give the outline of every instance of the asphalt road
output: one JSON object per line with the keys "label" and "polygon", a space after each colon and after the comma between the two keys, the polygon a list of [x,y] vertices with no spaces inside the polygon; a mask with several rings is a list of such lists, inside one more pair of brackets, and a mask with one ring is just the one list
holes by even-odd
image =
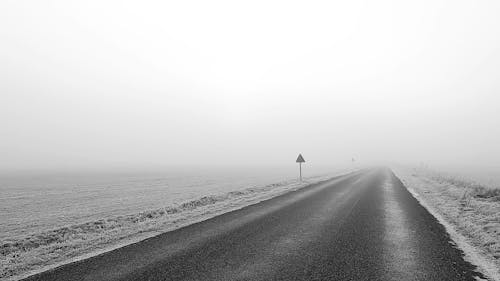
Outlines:
{"label": "asphalt road", "polygon": [[63,266],[31,277],[25,280],[89,280],[93,281],[104,280],[411,280],[442,281],[475,280],[474,276],[481,276],[470,263],[464,261],[461,251],[453,247],[449,236],[442,225],[415,200],[389,169],[380,168],[362,171],[303,188],[299,190],[171,232],[88,259]]}

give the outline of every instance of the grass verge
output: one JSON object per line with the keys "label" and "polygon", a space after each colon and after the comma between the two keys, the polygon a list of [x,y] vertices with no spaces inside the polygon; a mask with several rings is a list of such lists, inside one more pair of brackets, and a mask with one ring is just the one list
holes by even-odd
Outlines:
{"label": "grass verge", "polygon": [[449,224],[468,244],[472,246],[486,264],[477,265],[487,269],[492,280],[500,280],[500,189],[480,184],[470,180],[449,175],[426,169],[396,167],[393,170],[406,186],[427,205]]}

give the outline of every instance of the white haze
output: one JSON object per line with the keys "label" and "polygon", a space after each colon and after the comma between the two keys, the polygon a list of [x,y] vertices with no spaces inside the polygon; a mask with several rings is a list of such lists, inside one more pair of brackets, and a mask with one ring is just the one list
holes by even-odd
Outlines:
{"label": "white haze", "polygon": [[274,165],[293,162],[300,151],[309,163],[324,164],[350,163],[352,156],[361,163],[390,162],[500,166],[500,2],[491,0],[450,1],[67,1],[38,1],[2,0],[0,7],[0,169],[169,165]]}

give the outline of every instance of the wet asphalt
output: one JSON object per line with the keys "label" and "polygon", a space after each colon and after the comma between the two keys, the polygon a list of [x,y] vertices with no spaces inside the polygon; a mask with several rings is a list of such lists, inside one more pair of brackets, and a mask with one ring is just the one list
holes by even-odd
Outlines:
{"label": "wet asphalt", "polygon": [[475,267],[463,259],[463,253],[454,246],[443,226],[424,208],[418,203],[388,168],[376,168],[353,173],[300,189],[272,199],[167,233],[91,258],[59,267],[30,277],[24,280],[185,280],[412,280],[443,281],[476,280],[475,277],[484,277],[475,271]]}

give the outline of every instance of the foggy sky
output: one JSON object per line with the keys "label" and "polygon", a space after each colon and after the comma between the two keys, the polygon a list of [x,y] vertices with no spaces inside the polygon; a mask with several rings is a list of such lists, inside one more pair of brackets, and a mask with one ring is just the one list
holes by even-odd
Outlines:
{"label": "foggy sky", "polygon": [[5,0],[0,2],[0,163],[1,169],[127,165],[279,164],[293,162],[300,151],[309,163],[349,163],[352,156],[361,162],[420,162],[443,164],[500,165],[500,1],[476,1],[184,1],[21,1]]}

